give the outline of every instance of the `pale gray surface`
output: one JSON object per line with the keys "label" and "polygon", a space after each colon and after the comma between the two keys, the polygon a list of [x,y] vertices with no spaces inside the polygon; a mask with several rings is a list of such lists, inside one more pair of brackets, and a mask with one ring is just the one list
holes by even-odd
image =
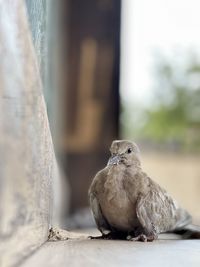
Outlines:
{"label": "pale gray surface", "polygon": [[37,55],[38,61],[41,71],[42,80],[44,81],[45,72],[46,68],[46,64],[47,48],[46,44],[47,32],[46,30],[47,26],[47,5],[46,0],[26,0],[28,17],[32,34],[33,41]]}
{"label": "pale gray surface", "polygon": [[58,130],[60,121],[61,113],[61,100],[59,99],[62,87],[61,82],[62,78],[60,75],[61,69],[62,67],[59,58],[60,53],[62,54],[61,57],[63,57],[60,46],[61,42],[61,35],[59,22],[59,9],[60,1],[48,0],[26,0],[27,10],[28,19],[32,35],[33,42],[37,56],[41,76],[43,84],[43,91],[47,107],[47,109],[50,125],[51,132],[54,138],[54,144],[56,143],[56,139],[58,134]]}
{"label": "pale gray surface", "polygon": [[45,104],[41,83],[38,65],[27,21],[25,5],[23,0],[7,1],[0,1],[0,266],[12,266],[19,262],[31,252],[47,240],[48,232],[52,210],[52,180],[58,175]]}
{"label": "pale gray surface", "polygon": [[[76,240],[52,242],[48,242],[44,245],[21,266],[24,267],[41,267],[45,266],[54,267],[62,267],[66,266],[75,267],[88,266],[86,267],[104,266],[108,267],[113,266],[135,266],[133,267],[142,266],[154,267],[159,266],[166,267],[181,266],[190,267],[200,266],[200,240],[177,240],[159,240],[148,243],[125,241],[95,240]],[[172,236],[168,236],[168,238],[175,238]]]}
{"label": "pale gray surface", "polygon": [[[58,54],[61,39],[60,35],[58,13],[59,15],[59,1],[49,0],[26,0],[27,14],[33,42],[35,49],[43,85],[43,92],[46,104],[51,133],[56,151],[56,144],[60,137],[60,129],[62,122],[61,116],[62,112],[60,96],[60,92],[62,88],[59,81],[63,79],[59,75],[61,67]],[[53,181],[53,213],[52,224],[58,226],[66,226],[66,218],[68,214],[69,206],[69,194],[70,190],[66,175],[59,167],[59,170],[55,173]]]}

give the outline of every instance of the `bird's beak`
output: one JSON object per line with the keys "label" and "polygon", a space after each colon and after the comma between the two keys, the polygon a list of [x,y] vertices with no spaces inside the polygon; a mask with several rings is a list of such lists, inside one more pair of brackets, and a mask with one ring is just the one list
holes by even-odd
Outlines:
{"label": "bird's beak", "polygon": [[110,158],[108,162],[108,165],[116,165],[120,163],[121,159],[120,155],[116,155],[111,157]]}

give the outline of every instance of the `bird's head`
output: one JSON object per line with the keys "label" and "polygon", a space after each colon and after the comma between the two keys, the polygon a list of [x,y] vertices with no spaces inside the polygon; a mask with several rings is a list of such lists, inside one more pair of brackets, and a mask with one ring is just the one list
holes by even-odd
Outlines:
{"label": "bird's head", "polygon": [[126,166],[131,166],[135,165],[140,166],[140,151],[137,145],[133,142],[125,140],[117,140],[113,141],[110,148],[111,156],[108,162],[108,165],[114,165],[123,164]]}

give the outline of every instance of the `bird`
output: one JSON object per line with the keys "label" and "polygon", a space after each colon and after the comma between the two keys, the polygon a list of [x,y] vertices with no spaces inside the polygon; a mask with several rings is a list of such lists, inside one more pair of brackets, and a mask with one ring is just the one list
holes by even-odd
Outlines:
{"label": "bird", "polygon": [[188,238],[200,238],[200,227],[192,225],[192,216],[184,209],[170,196],[166,190],[153,180],[142,170],[141,163],[140,150],[136,143],[128,140],[114,140],[111,145],[110,149],[111,155],[106,166],[96,174],[90,186],[88,193],[90,206],[98,229],[102,236],[90,238],[115,239],[125,239],[131,241],[152,241],[157,239],[160,233],[171,232],[176,233]]}

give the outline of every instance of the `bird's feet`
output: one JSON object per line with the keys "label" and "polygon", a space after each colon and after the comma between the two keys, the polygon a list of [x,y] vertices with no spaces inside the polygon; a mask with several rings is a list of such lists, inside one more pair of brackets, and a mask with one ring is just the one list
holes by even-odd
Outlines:
{"label": "bird's feet", "polygon": [[147,242],[151,242],[156,239],[156,236],[154,235],[150,235],[148,236],[144,234],[139,234],[138,236],[134,237],[130,235],[128,235],[126,239],[129,241],[136,241]]}
{"label": "bird's feet", "polygon": [[112,240],[126,240],[126,238],[127,234],[123,232],[117,231],[105,231],[107,232],[103,232],[102,235],[103,236],[95,236],[97,237],[90,236],[90,239],[97,239]]}
{"label": "bird's feet", "polygon": [[102,234],[101,236],[91,236],[88,238],[93,239],[98,239],[109,240],[113,239],[113,234],[110,232],[106,234]]}

